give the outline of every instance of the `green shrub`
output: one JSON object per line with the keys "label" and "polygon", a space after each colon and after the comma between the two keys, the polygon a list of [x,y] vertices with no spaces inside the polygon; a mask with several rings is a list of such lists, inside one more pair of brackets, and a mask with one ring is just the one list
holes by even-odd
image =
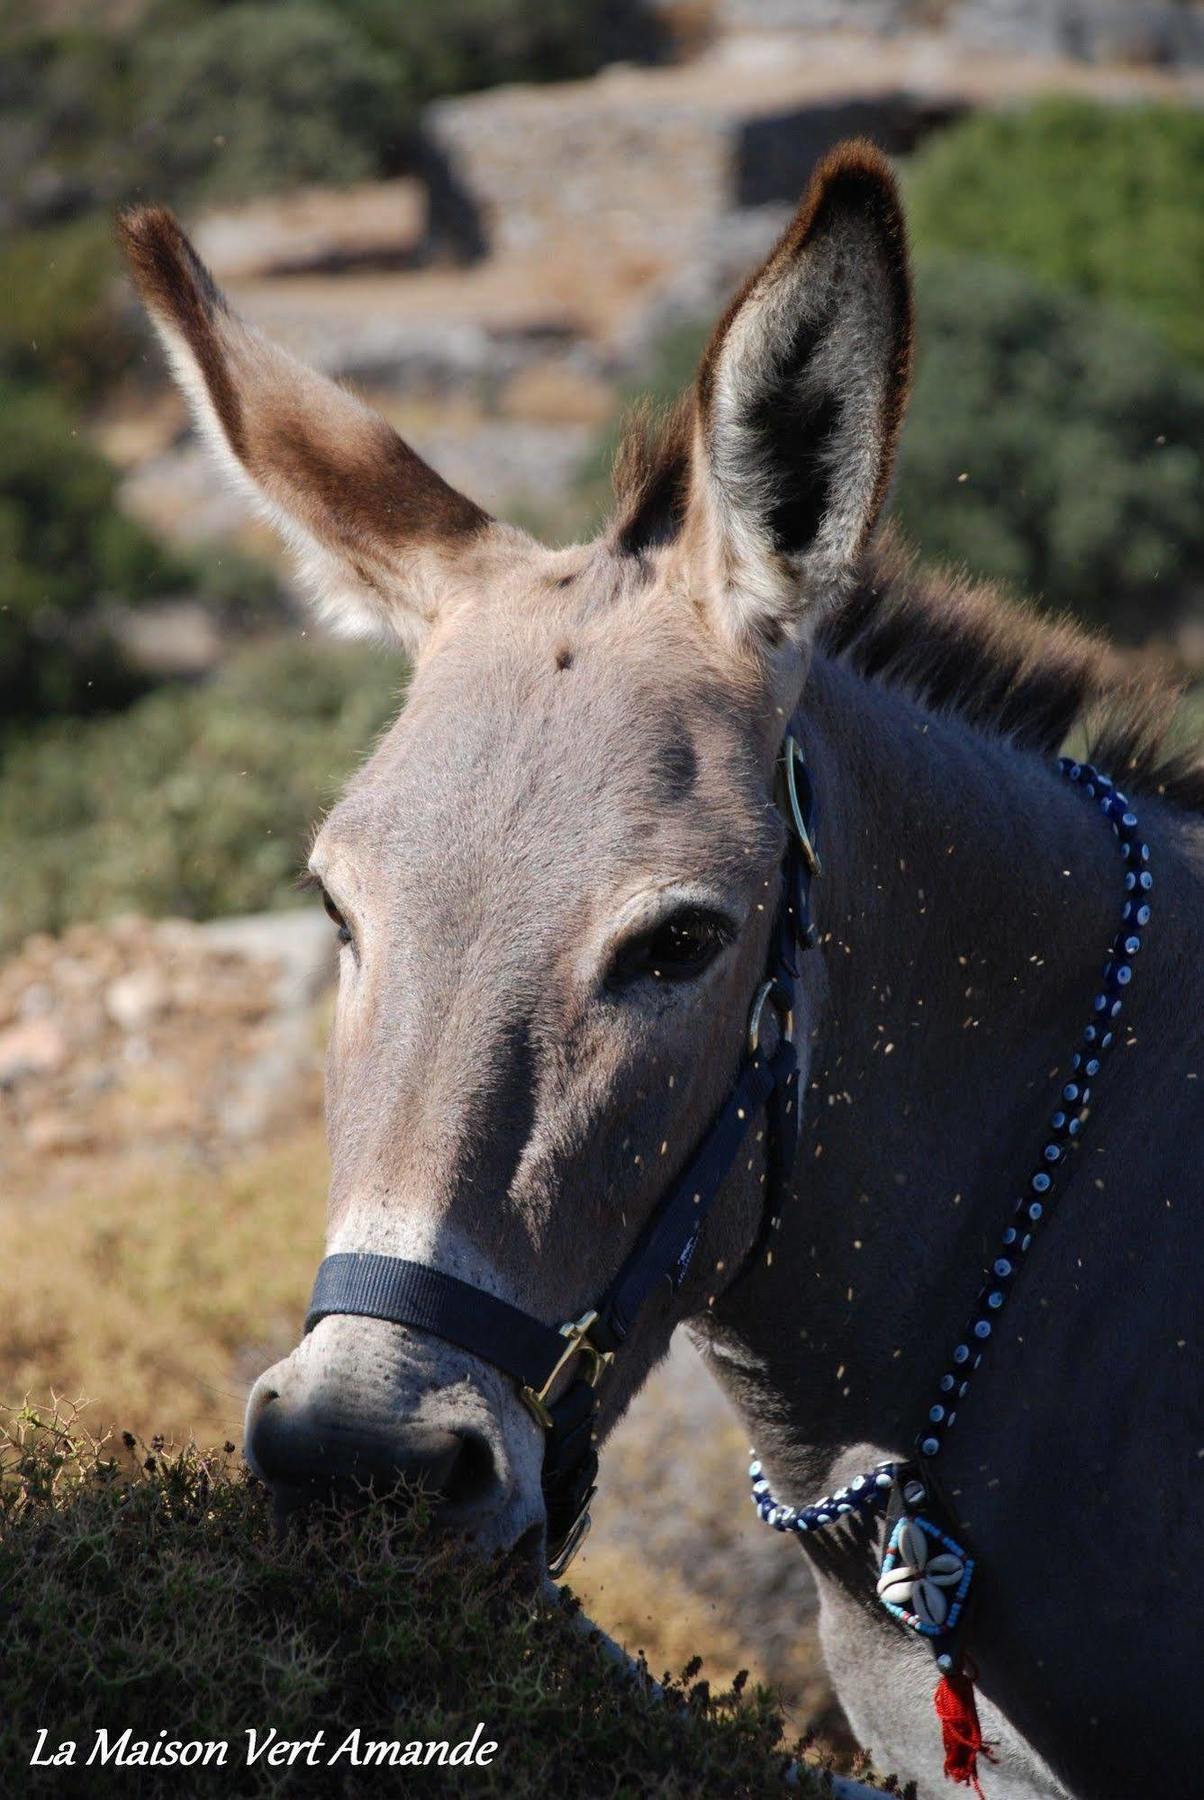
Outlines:
{"label": "green shrub", "polygon": [[205,687],[156,691],[113,719],[52,726],[11,748],[0,772],[0,946],[10,946],[29,932],[130,911],[203,917],[289,904],[304,857],[306,832],[394,710],[402,680],[401,664],[373,650],[294,643],[247,650]]}
{"label": "green shrub", "polygon": [[16,233],[0,242],[0,377],[25,383],[48,383],[77,401],[93,398],[132,362],[139,340],[119,301],[117,259],[111,224],[105,216],[93,215],[65,225]]}
{"label": "green shrub", "polygon": [[538,6],[527,0],[409,0],[402,6],[391,0],[327,0],[346,20],[364,33],[396,66],[408,108],[413,109],[438,96],[482,89],[508,82],[563,80],[588,76],[611,61],[653,58],[662,52],[662,35],[651,12],[638,0],[542,0]]}
{"label": "green shrub", "polygon": [[[472,1561],[429,1536],[423,1507],[366,1507],[354,1518],[318,1520],[283,1537],[275,1533],[267,1493],[221,1453],[174,1452],[157,1442],[95,1446],[68,1417],[41,1417],[26,1407],[0,1435],[0,1591],[4,1593],[6,1651],[0,1724],[0,1791],[32,1794],[65,1792],[63,1769],[29,1767],[40,1727],[48,1728],[48,1751],[73,1738],[81,1768],[102,1726],[113,1741],[128,1726],[132,1739],[229,1742],[223,1768],[138,1767],[133,1779],[139,1795],[316,1795],[409,1794],[417,1771],[328,1760],[356,1728],[362,1740],[463,1743],[475,1734],[498,1747],[487,1764],[417,1775],[426,1792],[535,1799],[550,1795],[763,1796],[779,1790],[785,1766],[779,1721],[765,1693],[711,1695],[705,1683],[672,1687],[663,1699],[604,1662],[565,1604],[541,1605],[515,1572],[495,1562]],[[312,1764],[246,1766],[247,1730],[288,1740],[322,1738]],[[129,1793],[130,1771],[89,1768],[90,1791]],[[819,1796],[820,1778],[802,1769],[795,1795]]]}
{"label": "green shrub", "polygon": [[306,182],[345,183],[370,176],[385,163],[396,140],[402,108],[396,71],[327,7],[304,0],[285,0],[284,4],[247,3],[231,5],[173,31],[148,32],[135,53],[134,68],[140,111],[138,161],[130,183],[167,195],[196,194],[236,198]]}
{"label": "green shrub", "polygon": [[412,149],[419,108],[433,97],[513,80],[551,80],[587,75],[612,60],[658,54],[662,33],[642,0],[419,0],[152,0],[123,20],[48,22],[32,0],[14,0],[8,13],[0,6],[0,218],[38,225],[93,205],[146,197],[181,204],[213,198],[243,199],[301,182],[346,182],[397,171]]}
{"label": "green shrub", "polygon": [[911,227],[917,246],[1013,261],[1033,274],[1137,313],[1180,354],[1204,363],[1204,207],[1204,112],[1192,107],[1108,105],[1058,98],[1025,110],[981,113],[930,139],[916,156],[905,180]]}
{"label": "green shrub", "polygon": [[19,723],[51,714],[99,710],[125,702],[138,685],[104,621],[106,602],[136,603],[173,581],[171,569],[153,542],[115,507],[115,475],[105,460],[84,443],[67,412],[48,391],[0,385],[0,623],[0,740]]}
{"label": "green shrub", "polygon": [[1204,555],[1204,376],[1180,366],[1152,336],[1088,300],[1035,283],[1019,271],[965,259],[937,258],[921,264],[918,287],[919,355],[916,388],[904,433],[896,505],[905,528],[926,554],[952,558],[1123,635],[1139,639],[1169,627],[1200,594]]}

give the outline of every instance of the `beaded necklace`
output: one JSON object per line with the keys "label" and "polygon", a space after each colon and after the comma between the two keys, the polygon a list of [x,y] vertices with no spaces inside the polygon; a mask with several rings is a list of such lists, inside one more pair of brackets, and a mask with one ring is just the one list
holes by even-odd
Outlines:
{"label": "beaded necklace", "polygon": [[749,1470],[753,1502],[762,1520],[776,1530],[806,1536],[851,1515],[886,1511],[888,1527],[877,1590],[880,1601],[898,1622],[929,1640],[943,1677],[935,1698],[945,1735],[946,1774],[981,1794],[976,1771],[977,1754],[985,1753],[959,1638],[976,1559],[943,1528],[943,1509],[931,1471],[996,1327],[1019,1268],[1057,1198],[1060,1179],[1087,1121],[1093,1084],[1114,1041],[1116,1025],[1151,910],[1150,852],[1126,796],[1091,764],[1061,758],[1059,772],[1097,804],[1113,828],[1125,866],[1121,923],[1110,947],[1090,1020],[1072,1057],[1038,1162],[1003,1232],[997,1254],[980,1289],[968,1325],[957,1342],[915,1442],[916,1462],[881,1462],[822,1500],[795,1508],[776,1501],[754,1451]]}

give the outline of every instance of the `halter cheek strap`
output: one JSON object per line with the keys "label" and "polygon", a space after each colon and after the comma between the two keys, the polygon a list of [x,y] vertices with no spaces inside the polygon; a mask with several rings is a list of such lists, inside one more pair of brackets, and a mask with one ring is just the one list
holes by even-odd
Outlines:
{"label": "halter cheek strap", "polygon": [[[364,1252],[331,1254],[319,1267],[305,1325],[306,1333],[329,1315],[365,1316],[428,1332],[501,1369],[518,1384],[521,1396],[546,1435],[542,1476],[551,1575],[561,1576],[586,1535],[597,1467],[594,1437],[598,1383],[633,1330],[645,1303],[665,1283],[674,1295],[685,1281],[704,1223],[756,1118],[766,1108],[767,1191],[762,1230],[776,1219],[795,1159],[801,1123],[794,1021],[799,955],[816,941],[810,910],[810,886],[820,867],[814,846],[814,792],[798,743],[787,736],[781,759],[781,802],[789,829],[767,971],[751,1005],[745,1054],[733,1087],[683,1171],[657,1205],[631,1251],[597,1304],[577,1319],[553,1328],[488,1292],[421,1263]],[[778,1016],[778,1034],[772,1053],[762,1043],[767,1008]]]}

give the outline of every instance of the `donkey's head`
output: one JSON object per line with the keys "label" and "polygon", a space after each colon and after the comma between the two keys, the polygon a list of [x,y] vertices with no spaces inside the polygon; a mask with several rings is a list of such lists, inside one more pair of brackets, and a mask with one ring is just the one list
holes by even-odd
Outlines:
{"label": "donkey's head", "polygon": [[[327,1249],[399,1256],[458,1277],[554,1326],[594,1303],[714,1113],[739,1060],[773,915],[784,830],[772,798],[774,761],[804,679],[811,632],[846,587],[886,490],[907,381],[910,321],[903,229],[891,176],[874,150],[852,145],[825,161],[789,230],[716,327],[693,390],[666,431],[620,458],[617,519],[592,545],[549,551],[452,490],[381,420],[339,387],[299,366],[233,317],[169,213],[140,210],[124,220],[124,239],[140,288],[202,427],[229,468],[296,545],[323,609],[340,623],[398,639],[414,663],[405,710],[322,826],[310,859],[343,948],[327,1090],[332,1180]],[[540,1542],[542,1433],[507,1375],[442,1338],[368,1317],[327,1316],[254,1387],[246,1423],[249,1459],[284,1496],[342,1483],[420,1475],[442,1492],[448,1514],[493,1548]],[[605,1430],[666,1348],[672,1328],[730,1280],[759,1225],[763,1146],[751,1138],[678,1292],[654,1296],[600,1391]]]}

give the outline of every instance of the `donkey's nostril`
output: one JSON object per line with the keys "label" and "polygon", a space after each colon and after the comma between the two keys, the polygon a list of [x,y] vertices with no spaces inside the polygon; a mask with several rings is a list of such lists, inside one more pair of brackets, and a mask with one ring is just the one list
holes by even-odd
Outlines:
{"label": "donkey's nostril", "polygon": [[471,1508],[492,1497],[499,1485],[492,1451],[486,1441],[475,1433],[459,1434],[458,1447],[451,1467],[442,1485],[442,1493],[449,1504],[458,1510]]}
{"label": "donkey's nostril", "polygon": [[491,1449],[480,1435],[423,1425],[376,1426],[323,1411],[302,1399],[293,1400],[269,1387],[254,1393],[248,1410],[247,1455],[252,1467],[281,1497],[294,1501],[325,1496],[354,1501],[367,1493],[390,1494],[402,1483],[441,1497],[459,1520],[465,1521],[493,1499],[500,1490]]}

